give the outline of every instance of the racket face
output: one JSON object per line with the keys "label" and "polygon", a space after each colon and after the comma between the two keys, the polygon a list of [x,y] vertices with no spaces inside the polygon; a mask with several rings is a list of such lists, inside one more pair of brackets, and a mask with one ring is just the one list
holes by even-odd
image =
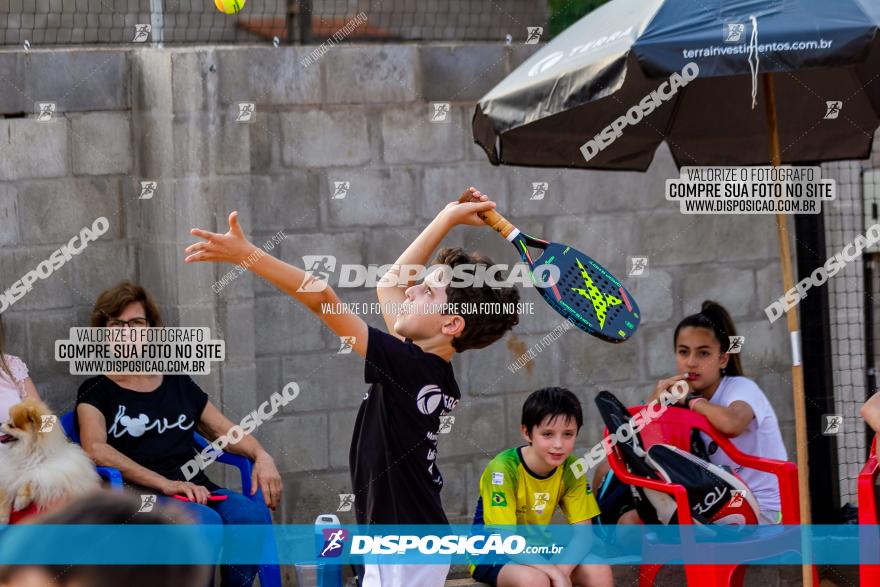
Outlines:
{"label": "racket face", "polygon": [[[640,321],[639,310],[634,298],[611,273],[584,253],[564,244],[542,241],[521,233],[514,240],[514,244],[532,271],[542,265],[553,265],[559,269],[559,279],[553,287],[536,287],[545,300],[560,314],[586,332],[608,342],[619,343],[629,339],[636,330]],[[545,249],[538,259],[533,259],[526,249],[526,245]]]}

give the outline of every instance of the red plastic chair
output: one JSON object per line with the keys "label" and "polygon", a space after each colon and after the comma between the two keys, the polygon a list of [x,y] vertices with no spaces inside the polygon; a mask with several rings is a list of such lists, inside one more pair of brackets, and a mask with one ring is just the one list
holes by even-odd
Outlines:
{"label": "red plastic chair", "polygon": [[[777,475],[780,491],[782,523],[788,525],[799,525],[800,521],[797,466],[792,462],[754,457],[741,452],[730,441],[728,437],[713,427],[704,416],[683,408],[669,407],[660,417],[651,421],[639,432],[645,449],[657,443],[669,444],[690,452],[691,429],[697,429],[709,435],[722,450],[735,462],[744,466]],[[616,447],[609,455],[609,464],[617,477],[624,483],[672,495],[676,501],[679,524],[694,524],[685,486],[665,482],[634,475],[627,470]],[[684,565],[687,584],[693,587],[742,587],[746,565],[693,565]],[[640,587],[652,587],[662,565],[642,565],[640,572]],[[626,408],[634,415],[646,406],[635,406]],[[813,567],[813,585],[818,585],[818,571]],[[607,427],[603,435],[608,436]]]}
{"label": "red plastic chair", "polygon": [[[878,517],[878,507],[875,490],[877,477],[880,472],[877,455],[877,436],[872,443],[869,457],[858,477],[857,485],[858,503],[858,524],[863,525],[877,525],[880,521]],[[860,585],[880,585],[880,565],[859,565]]]}

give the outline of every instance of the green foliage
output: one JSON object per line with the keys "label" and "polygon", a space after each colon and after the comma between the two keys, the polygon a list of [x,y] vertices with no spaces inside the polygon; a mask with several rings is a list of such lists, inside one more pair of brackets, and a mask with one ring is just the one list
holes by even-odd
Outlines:
{"label": "green foliage", "polygon": [[559,33],[590,12],[609,1],[610,0],[549,0],[549,10],[550,12],[548,25],[550,38],[554,37]]}

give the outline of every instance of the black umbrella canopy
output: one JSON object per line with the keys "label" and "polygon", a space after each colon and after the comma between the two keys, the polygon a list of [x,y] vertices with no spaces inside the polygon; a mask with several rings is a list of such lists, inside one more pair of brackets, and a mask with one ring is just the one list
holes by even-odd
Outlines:
{"label": "black umbrella canopy", "polygon": [[789,164],[869,157],[873,135],[880,121],[880,0],[614,0],[584,17],[525,62],[479,101],[473,120],[474,136],[494,164],[634,170],[647,169],[659,144],[666,140],[678,165],[768,165],[768,131],[760,74],[773,72],[782,162]]}

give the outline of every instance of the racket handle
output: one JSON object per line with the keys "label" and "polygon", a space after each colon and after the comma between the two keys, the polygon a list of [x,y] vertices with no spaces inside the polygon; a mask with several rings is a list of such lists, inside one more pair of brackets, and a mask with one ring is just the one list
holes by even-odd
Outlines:
{"label": "racket handle", "polygon": [[[495,230],[506,239],[516,227],[495,210],[489,210],[484,212],[479,212],[478,215],[487,225]],[[459,203],[466,203],[472,201],[470,191],[465,191],[459,199]]]}

